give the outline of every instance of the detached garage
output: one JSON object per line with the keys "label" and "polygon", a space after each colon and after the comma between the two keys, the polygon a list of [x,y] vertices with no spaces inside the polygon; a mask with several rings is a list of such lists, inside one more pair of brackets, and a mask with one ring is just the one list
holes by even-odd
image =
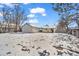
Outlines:
{"label": "detached garage", "polygon": [[35,27],[34,27],[31,25],[27,23],[22,27],[22,32],[25,33],[32,33],[40,31],[39,30],[39,28]]}

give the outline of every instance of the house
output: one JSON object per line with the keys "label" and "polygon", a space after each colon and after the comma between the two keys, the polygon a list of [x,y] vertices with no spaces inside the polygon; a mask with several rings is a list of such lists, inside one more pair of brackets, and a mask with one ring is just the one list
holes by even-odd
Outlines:
{"label": "house", "polygon": [[33,26],[27,23],[22,27],[22,32],[25,33],[35,33],[39,32],[46,33],[50,33],[54,32],[54,28],[46,27],[39,27]]}
{"label": "house", "polygon": [[79,28],[73,28],[70,30],[70,34],[75,35],[73,36],[79,37]]}
{"label": "house", "polygon": [[[0,31],[1,33],[14,32],[16,31],[16,24],[10,23],[11,24],[3,23],[5,24],[0,24]],[[19,26],[17,24],[17,31],[19,31]]]}
{"label": "house", "polygon": [[47,27],[43,27],[39,29],[39,32],[49,33],[53,33],[54,32],[54,28]]}

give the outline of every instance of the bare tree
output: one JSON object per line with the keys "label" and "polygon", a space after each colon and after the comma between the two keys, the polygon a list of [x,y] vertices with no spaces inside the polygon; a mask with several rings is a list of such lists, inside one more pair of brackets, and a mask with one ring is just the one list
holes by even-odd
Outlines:
{"label": "bare tree", "polygon": [[7,23],[8,27],[8,32],[10,32],[11,24],[15,24],[14,28],[15,26],[15,30],[16,32],[21,30],[22,24],[27,20],[27,16],[26,16],[25,12],[21,7],[22,4],[20,4],[14,3],[16,4],[11,4],[15,7],[11,8],[8,6],[4,5],[4,7],[2,9],[3,16],[3,20]]}
{"label": "bare tree", "polygon": [[[72,20],[76,22],[78,26],[79,29],[79,4],[77,3],[59,3],[55,4],[52,4],[53,10],[57,12],[58,12],[59,15],[64,18],[64,21],[65,19],[68,24],[67,25],[71,22],[70,21],[72,22]],[[73,18],[72,19],[73,16],[77,16]],[[71,11],[74,11],[72,14]]]}
{"label": "bare tree", "polygon": [[16,27],[16,31],[18,31],[17,28],[19,27],[20,30],[22,26],[22,25],[27,19],[25,12],[21,7],[21,4],[16,4],[18,3],[14,4],[14,11],[15,21]]}
{"label": "bare tree", "polygon": [[2,25],[0,20],[0,34],[2,31]]}
{"label": "bare tree", "polygon": [[[10,8],[6,6],[5,5],[2,9],[3,19],[6,24],[7,25],[4,25],[8,28],[8,32],[10,32],[10,26],[11,16],[10,11],[11,13],[11,8]],[[8,26],[9,27],[7,27],[7,26]]]}

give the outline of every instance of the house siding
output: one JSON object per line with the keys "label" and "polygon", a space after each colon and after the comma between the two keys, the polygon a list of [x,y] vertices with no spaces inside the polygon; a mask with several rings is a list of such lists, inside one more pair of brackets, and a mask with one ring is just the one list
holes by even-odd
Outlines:
{"label": "house siding", "polygon": [[71,32],[71,34],[77,37],[79,37],[79,29],[72,29]]}
{"label": "house siding", "polygon": [[[32,26],[28,24],[24,25],[22,28],[22,32],[25,33],[29,33],[27,32],[33,33],[42,32],[43,33],[47,33],[45,32],[50,33],[54,32],[54,28],[41,28]],[[41,30],[41,31],[40,32],[40,30]]]}

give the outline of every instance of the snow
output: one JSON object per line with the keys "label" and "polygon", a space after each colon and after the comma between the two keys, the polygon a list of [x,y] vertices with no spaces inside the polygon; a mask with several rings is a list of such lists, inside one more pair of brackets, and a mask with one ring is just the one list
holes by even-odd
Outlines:
{"label": "snow", "polygon": [[64,34],[60,33],[3,33],[1,34],[0,35],[0,55],[3,56],[9,56],[7,55],[12,56],[79,56],[79,38],[77,38],[74,36],[66,34],[62,33]]}

